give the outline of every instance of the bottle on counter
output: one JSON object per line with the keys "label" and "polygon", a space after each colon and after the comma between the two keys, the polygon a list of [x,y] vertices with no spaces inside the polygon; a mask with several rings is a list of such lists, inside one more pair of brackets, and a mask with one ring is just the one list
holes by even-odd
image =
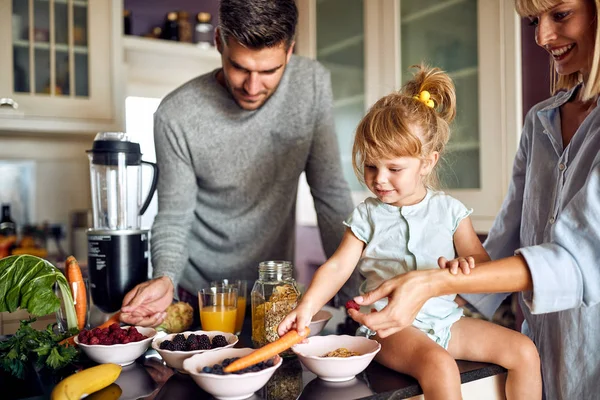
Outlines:
{"label": "bottle on counter", "polygon": [[172,11],[168,13],[166,19],[164,28],[162,31],[162,38],[168,40],[179,41],[179,31],[178,16],[177,12]]}
{"label": "bottle on counter", "polygon": [[123,20],[124,34],[127,35],[132,35],[132,15],[130,10],[124,10],[123,13]]}
{"label": "bottle on counter", "polygon": [[[296,307],[300,297],[300,292],[293,276],[293,264],[289,261],[264,261],[259,264],[259,278],[255,283],[251,293],[252,323],[252,340],[256,349],[279,338],[277,331],[278,326],[285,316]],[[295,354],[289,349],[282,353],[282,356],[290,356]]]}
{"label": "bottle on counter", "polygon": [[16,225],[14,221],[11,216],[10,204],[2,204],[2,216],[0,220],[0,235],[5,236],[16,236]]}
{"label": "bottle on counter", "polygon": [[189,13],[186,11],[180,11],[177,13],[178,17],[178,31],[179,41],[183,42],[192,43],[193,37],[193,29],[192,24],[190,21]]}
{"label": "bottle on counter", "polygon": [[199,47],[204,48],[209,48],[214,46],[214,28],[211,22],[211,14],[204,12],[199,12],[196,17],[197,22],[195,28],[195,42]]}

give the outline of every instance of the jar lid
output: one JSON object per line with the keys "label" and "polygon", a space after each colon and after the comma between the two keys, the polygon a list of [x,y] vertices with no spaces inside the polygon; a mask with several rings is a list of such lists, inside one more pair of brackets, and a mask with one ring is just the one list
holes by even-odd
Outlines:
{"label": "jar lid", "polygon": [[197,14],[197,18],[198,22],[203,23],[210,23],[212,18],[211,14],[206,12],[201,12]]}

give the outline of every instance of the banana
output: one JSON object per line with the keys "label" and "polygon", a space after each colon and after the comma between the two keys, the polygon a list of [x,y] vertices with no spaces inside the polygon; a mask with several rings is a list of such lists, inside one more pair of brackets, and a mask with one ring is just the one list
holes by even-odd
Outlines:
{"label": "banana", "polygon": [[119,399],[122,393],[122,389],[116,383],[112,383],[112,384],[98,391],[91,394],[90,396],[86,397],[86,400],[115,400]]}
{"label": "banana", "polygon": [[97,366],[91,367],[65,378],[56,385],[51,394],[51,400],[79,400],[85,394],[90,394],[99,390],[115,382],[120,374],[122,367],[116,364],[102,364]]}

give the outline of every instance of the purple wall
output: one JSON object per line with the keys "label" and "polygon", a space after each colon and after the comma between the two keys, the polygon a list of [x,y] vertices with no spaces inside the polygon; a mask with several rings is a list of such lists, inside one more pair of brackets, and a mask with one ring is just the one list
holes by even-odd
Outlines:
{"label": "purple wall", "polygon": [[528,19],[524,19],[521,26],[522,36],[522,83],[523,117],[531,107],[541,101],[550,97],[550,63],[549,54],[543,49],[536,44],[534,35],[535,31],[534,27],[529,25]]}
{"label": "purple wall", "polygon": [[158,26],[162,27],[167,13],[171,11],[184,10],[190,13],[191,22],[195,23],[195,15],[199,12],[208,12],[213,16],[212,23],[216,25],[218,17],[218,10],[219,0],[171,0],[167,1],[163,0],[124,0],[124,8],[132,11],[132,33],[139,36],[143,35],[151,31],[153,27]]}

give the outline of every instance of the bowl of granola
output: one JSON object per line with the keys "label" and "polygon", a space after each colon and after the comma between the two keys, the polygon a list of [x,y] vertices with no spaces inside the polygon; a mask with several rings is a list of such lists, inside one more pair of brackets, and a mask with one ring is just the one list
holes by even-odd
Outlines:
{"label": "bowl of granola", "polygon": [[329,335],[327,336],[316,336],[308,338],[306,343],[301,343],[292,347],[292,351],[296,354],[304,366],[320,378],[326,381],[337,382],[347,381],[353,378],[367,367],[382,347],[377,341],[360,336],[338,335]]}

